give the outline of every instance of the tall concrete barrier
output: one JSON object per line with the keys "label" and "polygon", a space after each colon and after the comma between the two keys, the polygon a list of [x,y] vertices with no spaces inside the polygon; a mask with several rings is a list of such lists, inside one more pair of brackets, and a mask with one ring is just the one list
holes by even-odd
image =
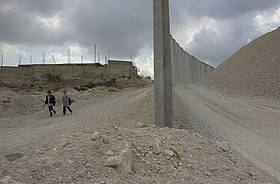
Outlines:
{"label": "tall concrete barrier", "polygon": [[195,83],[200,81],[215,69],[215,68],[199,60],[193,56],[191,55],[180,46],[172,36],[170,36],[171,55],[172,69],[172,82],[173,86],[187,84],[185,85]]}

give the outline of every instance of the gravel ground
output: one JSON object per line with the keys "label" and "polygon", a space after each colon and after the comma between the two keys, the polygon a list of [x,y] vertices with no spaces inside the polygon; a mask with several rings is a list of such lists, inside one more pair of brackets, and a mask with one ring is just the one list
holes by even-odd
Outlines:
{"label": "gravel ground", "polygon": [[[8,118],[0,118],[0,184],[15,183],[47,183],[75,183],[79,184],[86,183],[138,183],[219,183],[280,183],[272,177],[248,161],[239,153],[227,143],[210,139],[195,133],[185,130],[162,128],[155,128],[153,118],[153,88],[142,88],[113,93],[112,95],[79,101],[73,105],[74,115],[63,116],[59,115],[52,118],[47,117],[46,110],[26,116]],[[134,128],[136,122],[143,122],[147,126],[143,128]]]}
{"label": "gravel ground", "polygon": [[267,100],[256,98],[241,97],[237,98],[230,98],[216,92],[210,91],[198,86],[191,86],[187,87],[183,86],[179,86],[175,88],[175,93],[178,98],[179,107],[183,109],[186,113],[180,116],[185,117],[190,114],[189,119],[187,124],[182,123],[178,123],[193,132],[196,132],[207,137],[225,141],[231,144],[247,158],[269,173],[280,179],[280,165],[278,161],[280,158],[280,148],[279,144],[280,140],[279,136],[280,126],[279,122],[280,116],[280,103],[276,101]]}

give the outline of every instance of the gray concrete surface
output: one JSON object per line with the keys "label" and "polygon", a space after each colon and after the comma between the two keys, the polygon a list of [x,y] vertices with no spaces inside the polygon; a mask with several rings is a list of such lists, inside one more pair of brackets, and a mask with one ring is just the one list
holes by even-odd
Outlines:
{"label": "gray concrete surface", "polygon": [[169,4],[169,0],[153,0],[154,14],[154,74],[155,84],[154,82],[155,90],[155,122],[158,127],[172,127],[172,75],[171,54],[170,37]]}
{"label": "gray concrete surface", "polygon": [[202,62],[193,56],[191,55],[180,46],[172,36],[171,36],[170,40],[171,50],[172,70],[172,76],[173,76],[172,80],[173,86],[185,84],[191,84],[197,82],[198,82],[208,75],[211,71],[212,72],[215,68],[203,62]]}

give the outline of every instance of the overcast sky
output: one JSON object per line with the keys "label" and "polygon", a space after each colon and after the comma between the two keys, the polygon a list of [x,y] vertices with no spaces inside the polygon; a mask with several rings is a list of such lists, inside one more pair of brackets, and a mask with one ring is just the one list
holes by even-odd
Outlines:
{"label": "overcast sky", "polygon": [[[0,53],[4,52],[4,65],[17,65],[21,55],[23,64],[28,64],[31,56],[34,63],[41,63],[42,51],[47,53],[47,63],[52,63],[52,54],[55,58],[57,63],[67,63],[67,49],[71,48],[72,62],[79,62],[82,54],[85,62],[93,62],[93,47],[96,43],[102,63],[110,48],[111,52],[111,59],[129,59],[131,52],[135,57],[135,62],[143,75],[153,75],[153,35],[152,0],[0,0]],[[190,53],[200,59],[214,66],[223,62],[241,47],[261,35],[279,27],[280,21],[280,0],[170,0],[171,31],[176,40]]]}

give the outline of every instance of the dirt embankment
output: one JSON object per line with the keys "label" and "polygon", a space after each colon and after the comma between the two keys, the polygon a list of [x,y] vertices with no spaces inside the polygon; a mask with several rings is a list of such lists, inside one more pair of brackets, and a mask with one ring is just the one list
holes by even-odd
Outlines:
{"label": "dirt embankment", "polygon": [[221,91],[228,95],[248,96],[250,97],[259,96],[276,99],[280,100],[280,28],[277,29],[258,38],[247,45],[243,47],[231,57],[222,64],[218,66],[216,70],[210,74],[207,78],[202,81],[202,84],[207,87]]}

